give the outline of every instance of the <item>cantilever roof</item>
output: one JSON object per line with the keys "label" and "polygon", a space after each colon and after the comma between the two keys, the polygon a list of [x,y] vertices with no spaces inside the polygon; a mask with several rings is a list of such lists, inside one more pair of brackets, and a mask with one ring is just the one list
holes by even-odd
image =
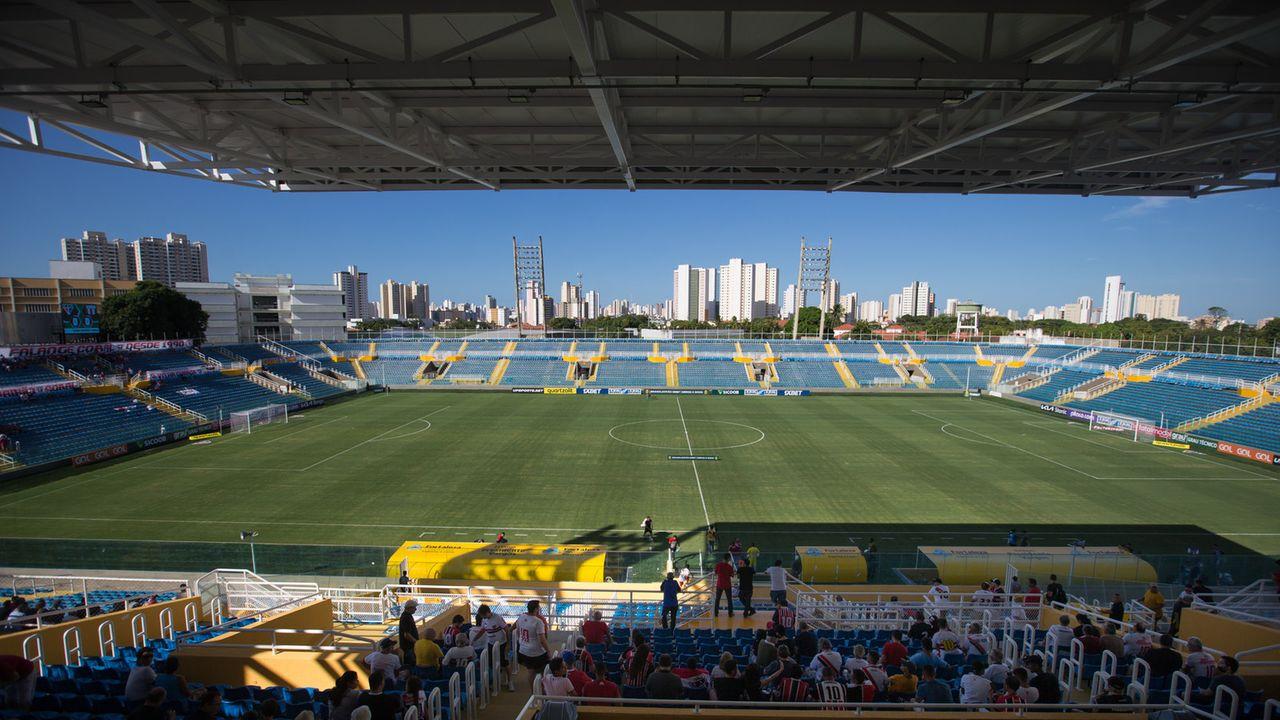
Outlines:
{"label": "cantilever roof", "polygon": [[1280,154],[1280,6],[1268,0],[1114,2],[1109,0],[442,0],[41,0],[0,6],[0,106],[38,117],[24,134],[0,130],[0,146],[285,191],[558,188],[750,188],[897,192],[1197,195],[1276,185]]}

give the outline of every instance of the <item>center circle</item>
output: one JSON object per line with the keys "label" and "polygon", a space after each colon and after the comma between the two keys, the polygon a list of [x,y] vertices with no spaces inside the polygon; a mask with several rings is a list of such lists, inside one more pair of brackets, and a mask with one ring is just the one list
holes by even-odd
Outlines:
{"label": "center circle", "polygon": [[[729,421],[715,420],[654,419],[624,423],[610,428],[609,435],[614,440],[633,446],[651,449],[689,451],[691,444],[694,451],[726,450],[753,445],[765,439],[765,433],[754,426]],[[686,426],[689,432],[686,438]]]}

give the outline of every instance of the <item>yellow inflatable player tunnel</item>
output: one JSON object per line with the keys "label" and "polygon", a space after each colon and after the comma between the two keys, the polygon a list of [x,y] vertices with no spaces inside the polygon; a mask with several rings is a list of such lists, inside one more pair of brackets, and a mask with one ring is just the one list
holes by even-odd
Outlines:
{"label": "yellow inflatable player tunnel", "polygon": [[796,553],[800,560],[801,568],[800,579],[809,584],[820,583],[855,583],[866,582],[868,575],[867,562],[860,549],[855,546],[796,546]]}
{"label": "yellow inflatable player tunnel", "polygon": [[415,582],[445,579],[500,581],[571,581],[604,582],[606,549],[596,546],[574,545],[547,545],[480,543],[447,543],[408,541],[395,551],[387,563],[387,577],[398,578],[403,570]]}
{"label": "yellow inflatable player tunnel", "polygon": [[993,578],[1005,578],[1007,566],[1013,566],[1025,586],[1027,579],[1036,578],[1042,588],[1046,585],[1050,574],[1055,574],[1063,581],[1070,577],[1077,577],[1147,583],[1157,581],[1155,568],[1141,558],[1119,547],[1001,547],[920,546],[919,551],[937,568],[938,576],[948,585],[977,584]]}

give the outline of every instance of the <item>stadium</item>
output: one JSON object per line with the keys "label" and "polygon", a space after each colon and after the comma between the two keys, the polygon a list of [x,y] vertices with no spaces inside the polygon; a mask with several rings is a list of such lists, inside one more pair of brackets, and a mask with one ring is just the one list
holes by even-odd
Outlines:
{"label": "stadium", "polygon": [[[268,301],[265,277],[128,285],[0,281],[0,339],[32,331],[31,315],[58,316],[57,340],[0,343],[0,718],[7,720],[404,720],[920,717],[1007,711],[1034,720],[1098,711],[1123,719],[1272,720],[1280,703],[1280,353],[1212,317],[1199,340],[988,329],[981,305],[963,302],[943,334],[886,323],[836,326],[831,247],[802,243],[791,311],[718,327],[553,328],[541,240],[490,259],[516,303],[508,320],[465,329],[310,328],[339,289],[299,285]],[[398,0],[37,0],[0,9],[0,149],[264,194],[285,215],[291,196],[417,190],[812,190],[840,199],[856,193],[1171,198],[1275,190],[1280,11],[1261,2],[1080,3],[577,0],[412,3]],[[205,315],[196,333],[145,318],[131,333],[109,332],[126,298],[182,295]],[[1019,254],[1029,238],[991,249],[954,246],[954,256]],[[624,266],[630,259],[604,241],[590,249]],[[1073,259],[1058,264],[1019,272],[1047,279]]]}

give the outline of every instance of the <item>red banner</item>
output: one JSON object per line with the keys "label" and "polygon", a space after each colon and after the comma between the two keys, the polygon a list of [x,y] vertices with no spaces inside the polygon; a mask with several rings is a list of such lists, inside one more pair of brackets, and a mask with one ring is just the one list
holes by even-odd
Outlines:
{"label": "red banner", "polygon": [[1253,460],[1262,463],[1271,464],[1275,464],[1275,455],[1271,452],[1246,446],[1231,443],[1223,441],[1219,441],[1217,445],[1218,452],[1240,458]]}
{"label": "red banner", "polygon": [[20,359],[70,355],[85,355],[127,352],[141,352],[192,348],[193,342],[189,339],[173,339],[175,340],[90,343],[42,344],[0,347],[0,358],[13,358]]}
{"label": "red banner", "polygon": [[39,393],[52,392],[57,390],[68,389],[76,387],[76,383],[69,381],[54,381],[56,382],[12,386],[0,388],[0,396],[12,396],[21,395],[29,393]]}
{"label": "red banner", "polygon": [[129,452],[129,446],[126,444],[121,444],[74,456],[72,459],[72,464],[78,466],[97,462],[125,455]]}

